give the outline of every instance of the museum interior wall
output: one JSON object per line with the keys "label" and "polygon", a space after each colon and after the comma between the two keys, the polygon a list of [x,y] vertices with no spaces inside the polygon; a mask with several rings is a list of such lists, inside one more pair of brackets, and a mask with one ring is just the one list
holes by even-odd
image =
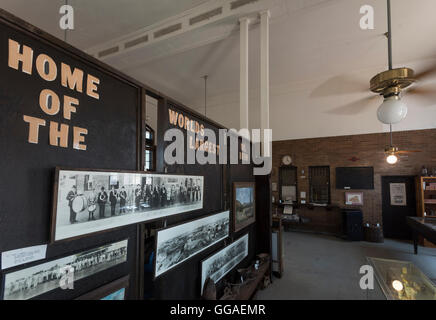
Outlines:
{"label": "museum interior wall", "polygon": [[[217,133],[222,126],[119,72],[57,39],[1,10],[0,15],[0,85],[1,95],[0,144],[5,152],[0,161],[0,178],[3,182],[1,187],[0,216],[1,252],[35,245],[48,244],[46,259],[16,267],[14,271],[119,241],[128,239],[127,261],[77,282],[74,290],[56,289],[35,297],[37,299],[75,299],[112,281],[129,276],[128,299],[200,299],[200,269],[201,261],[248,233],[249,237],[248,255],[239,265],[247,268],[257,254],[269,249],[270,207],[260,202],[271,199],[264,196],[258,204],[263,210],[256,213],[256,222],[237,232],[230,231],[229,236],[155,279],[147,268],[150,249],[157,231],[232,209],[232,182],[256,182],[252,165],[197,164],[167,165],[163,157],[165,146],[164,131],[179,125],[170,119],[170,110]],[[179,175],[192,175],[204,177],[203,209],[174,215],[147,223],[129,225],[111,230],[59,241],[53,241],[53,219],[55,212],[56,167],[70,169],[107,170],[130,172],[144,168],[143,148],[146,117],[146,94],[157,100],[157,117],[152,120],[157,125],[156,144],[156,173]],[[13,68],[8,60],[12,39],[19,50],[33,50],[32,66],[20,60]],[[67,65],[83,72],[84,79],[83,86],[64,81],[62,74]],[[224,278],[233,282],[235,269]],[[257,234],[260,223],[265,233],[261,235]],[[223,280],[216,285],[222,292]],[[20,59],[26,57],[21,55],[24,51],[17,51]],[[183,131],[187,142],[187,132],[182,124]]]}
{"label": "museum interior wall", "polygon": [[[389,135],[386,133],[344,136],[308,139],[273,141],[273,159],[272,182],[279,184],[279,169],[282,164],[282,157],[289,154],[292,158],[292,165],[297,167],[298,201],[301,201],[300,193],[305,192],[309,204],[309,166],[330,166],[330,182],[331,206],[327,209],[323,207],[301,207],[300,214],[310,220],[307,225],[308,229],[321,232],[340,234],[342,221],[340,209],[345,208],[351,209],[357,208],[362,210],[364,223],[374,225],[378,223],[382,226],[382,176],[415,176],[420,174],[422,167],[436,168],[436,148],[434,142],[436,138],[436,129],[425,130],[393,132],[393,142],[402,150],[417,150],[422,152],[401,155],[398,164],[394,166],[387,164],[384,149],[389,143]],[[374,190],[352,190],[358,192],[363,192],[363,205],[356,207],[345,205],[345,189],[336,189],[336,167],[374,167]],[[275,199],[279,199],[278,187],[273,193]]]}

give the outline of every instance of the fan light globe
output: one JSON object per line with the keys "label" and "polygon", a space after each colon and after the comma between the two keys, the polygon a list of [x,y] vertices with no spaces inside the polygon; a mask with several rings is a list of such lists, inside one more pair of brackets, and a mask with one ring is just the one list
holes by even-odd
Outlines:
{"label": "fan light globe", "polygon": [[402,99],[398,96],[392,96],[384,99],[384,101],[378,109],[377,114],[379,121],[385,124],[393,124],[398,123],[406,117],[407,113],[407,107],[405,103],[400,100]]}
{"label": "fan light globe", "polygon": [[389,155],[386,159],[386,160],[389,164],[393,164],[392,165],[397,163],[398,159],[397,156],[393,155]]}
{"label": "fan light globe", "polygon": [[392,283],[393,288],[397,291],[399,292],[402,291],[404,287],[401,281],[398,280],[394,280]]}

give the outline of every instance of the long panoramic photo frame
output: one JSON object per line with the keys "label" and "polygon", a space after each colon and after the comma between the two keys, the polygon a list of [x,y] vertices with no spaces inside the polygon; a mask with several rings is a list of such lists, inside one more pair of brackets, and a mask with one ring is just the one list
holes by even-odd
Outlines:
{"label": "long panoramic photo frame", "polygon": [[51,242],[69,240],[141,222],[150,221],[186,212],[198,210],[203,208],[204,189],[204,177],[187,175],[151,174],[145,172],[123,171],[116,171],[56,168],[51,225]]}
{"label": "long panoramic photo frame", "polygon": [[248,245],[249,235],[248,233],[243,236],[229,245],[220,250],[213,254],[209,257],[201,262],[201,294],[203,294],[203,288],[207,278],[211,278],[214,283],[216,283],[237,266],[242,260],[248,256]]}
{"label": "long panoramic photo frame", "polygon": [[4,275],[2,296],[3,300],[27,300],[41,295],[56,289],[60,288],[62,275],[67,273],[67,268],[73,267],[74,272],[74,281],[89,277],[108,269],[127,262],[128,248],[128,239],[104,245],[90,250],[80,252],[60,258],[55,259],[29,267],[15,271],[8,272]]}
{"label": "long panoramic photo frame", "polygon": [[230,218],[230,211],[223,212],[204,217],[161,230],[157,231],[156,242],[155,273],[155,278],[159,276],[196,255],[201,252],[219,242],[229,236]]}

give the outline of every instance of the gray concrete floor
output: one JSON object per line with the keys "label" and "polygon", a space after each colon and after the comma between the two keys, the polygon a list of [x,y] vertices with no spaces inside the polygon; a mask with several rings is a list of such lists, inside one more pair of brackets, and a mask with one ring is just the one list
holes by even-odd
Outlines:
{"label": "gray concrete floor", "polygon": [[408,242],[403,242],[389,239],[385,239],[384,243],[352,242],[345,241],[337,237],[295,232],[284,232],[284,272],[281,279],[273,278],[273,283],[267,288],[258,292],[255,299],[264,300],[318,300],[322,299],[333,300],[347,300],[384,299],[384,295],[375,280],[375,290],[368,291],[362,290],[359,285],[360,276],[359,271],[361,265],[368,264],[366,257],[372,257],[408,261],[412,262],[431,279],[436,283],[436,249],[419,247],[417,256],[413,254],[413,245]]}

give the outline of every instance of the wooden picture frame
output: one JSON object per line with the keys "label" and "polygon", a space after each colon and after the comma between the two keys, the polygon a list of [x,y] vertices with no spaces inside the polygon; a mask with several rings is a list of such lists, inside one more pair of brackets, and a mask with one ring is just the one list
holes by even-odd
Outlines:
{"label": "wooden picture frame", "polygon": [[363,192],[345,192],[345,205],[358,206],[362,206],[363,204]]}
{"label": "wooden picture frame", "polygon": [[[233,227],[233,232],[237,232],[252,224],[256,221],[256,203],[255,199],[256,189],[254,182],[233,182],[233,202],[232,206],[233,212],[232,211]],[[242,218],[238,219],[242,213],[238,208],[240,205],[237,204],[238,198],[237,200],[238,194],[238,189],[252,189],[251,193],[252,203],[251,209],[252,211],[251,216],[245,219]]]}
{"label": "wooden picture frame", "polygon": [[[104,285],[77,298],[74,300],[126,300],[128,292],[130,277],[129,275],[118,279],[105,285]],[[123,299],[105,299],[113,296],[118,296],[117,293],[122,290]]]}
{"label": "wooden picture frame", "polygon": [[[223,211],[195,219],[187,222],[183,222],[167,228],[158,230],[156,234],[154,264],[154,279],[158,277],[189,260],[196,255],[226,239],[230,234],[230,211]],[[166,250],[176,254],[182,251],[191,249],[189,247],[185,248],[189,239],[185,239],[187,232],[191,231],[190,235],[194,234],[197,231],[206,233],[210,235],[209,230],[215,228],[215,232],[214,237],[208,237],[211,238],[209,243],[199,243],[198,249],[188,256],[168,266],[163,269],[158,267],[161,261],[175,261],[168,258],[168,254],[165,254],[165,250],[161,249],[168,243],[168,245],[175,244],[179,246],[172,250]],[[193,242],[189,242],[195,246],[197,243]],[[183,237],[179,241],[175,241],[180,237]],[[206,238],[206,234],[201,237]],[[207,225],[207,229],[203,228]],[[220,229],[216,229],[217,225]]]}
{"label": "wooden picture frame", "polygon": [[[106,232],[130,225],[139,223],[156,221],[171,216],[179,214],[202,209],[204,200],[204,176],[199,176],[176,174],[158,174],[139,171],[101,170],[91,169],[73,169],[56,167],[54,189],[52,202],[51,229],[50,243],[73,240],[87,236]],[[162,207],[159,205],[157,209],[152,209],[148,210],[144,209],[140,210],[130,208],[126,202],[123,214],[121,212],[121,202],[118,208],[119,214],[112,215],[111,208],[106,208],[109,201],[109,185],[106,186],[105,191],[107,194],[106,204],[104,205],[103,216],[99,216],[98,200],[94,202],[96,205],[91,219],[86,220],[87,215],[91,216],[88,209],[89,201],[83,199],[83,210],[76,214],[86,215],[76,224],[71,222],[71,213],[74,203],[70,206],[65,197],[69,188],[60,184],[75,177],[75,185],[70,180],[70,184],[78,190],[77,181],[85,181],[84,176],[92,174],[96,176],[102,176],[101,181],[105,181],[110,182],[107,178],[111,175],[120,175],[135,180],[134,185],[140,185],[141,190],[148,185],[145,181],[149,178],[174,179],[178,181],[171,184],[174,185],[183,182],[191,181],[192,186],[195,180],[195,186],[199,185],[199,189],[197,193],[197,199],[195,203],[187,201],[177,201],[175,206]],[[135,187],[126,183],[131,188],[129,201],[132,201],[131,197],[134,197]],[[81,197],[81,199],[89,197],[89,194],[84,192],[81,196],[77,191],[77,198]],[[186,197],[192,197],[196,199],[191,187],[191,193],[186,192]],[[67,221],[68,209],[70,212],[70,222]],[[95,184],[99,186],[103,183],[100,182]],[[63,220],[57,219],[63,215]],[[132,207],[140,203],[133,203]],[[62,200],[62,209],[59,207]],[[93,192],[97,196],[97,190]],[[108,211],[111,216],[107,217]],[[154,183],[151,184],[153,190]],[[141,179],[137,181],[134,179]],[[200,198],[198,201],[198,194]]]}

